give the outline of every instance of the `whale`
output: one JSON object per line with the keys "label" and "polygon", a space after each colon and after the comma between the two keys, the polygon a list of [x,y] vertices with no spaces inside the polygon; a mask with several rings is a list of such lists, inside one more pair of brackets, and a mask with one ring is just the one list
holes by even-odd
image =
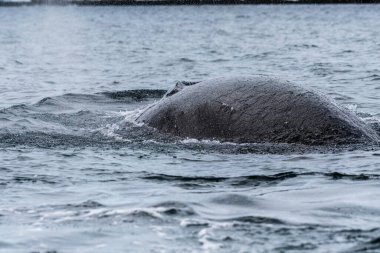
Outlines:
{"label": "whale", "polygon": [[243,143],[292,143],[310,145],[332,145],[362,143],[379,143],[379,137],[376,132],[353,112],[338,104],[332,99],[318,91],[279,78],[257,75],[256,76],[234,77],[223,77],[197,82],[179,82],[159,100],[149,106],[137,117],[136,121],[156,129],[160,132],[184,138],[215,140],[224,142]]}

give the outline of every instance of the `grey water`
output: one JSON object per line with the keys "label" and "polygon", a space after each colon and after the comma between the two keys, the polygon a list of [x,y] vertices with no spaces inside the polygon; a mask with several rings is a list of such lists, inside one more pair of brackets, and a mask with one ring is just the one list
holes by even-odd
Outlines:
{"label": "grey water", "polygon": [[209,140],[181,139],[163,135],[154,130],[134,123],[133,119],[143,108],[157,100],[179,80],[198,81],[215,77],[260,74],[276,76],[322,91],[353,111],[380,132],[380,5],[328,5],[262,6],[237,6],[63,7],[43,6],[0,9],[0,252],[280,252],[380,252],[380,150],[375,147],[334,149],[323,152],[319,149],[292,149],[292,145],[240,145]]}

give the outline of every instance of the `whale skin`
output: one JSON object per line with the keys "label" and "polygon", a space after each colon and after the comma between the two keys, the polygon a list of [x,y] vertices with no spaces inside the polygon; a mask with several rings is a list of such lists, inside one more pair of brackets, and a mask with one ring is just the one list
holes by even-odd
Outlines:
{"label": "whale skin", "polygon": [[292,83],[288,81],[265,76],[249,76],[245,77],[218,78],[199,82],[180,82],[160,100],[150,106],[137,118],[137,122],[143,123],[162,132],[185,138],[208,139],[239,143],[296,143],[310,145],[347,144],[354,143],[379,142],[379,136],[355,114],[321,93]]}

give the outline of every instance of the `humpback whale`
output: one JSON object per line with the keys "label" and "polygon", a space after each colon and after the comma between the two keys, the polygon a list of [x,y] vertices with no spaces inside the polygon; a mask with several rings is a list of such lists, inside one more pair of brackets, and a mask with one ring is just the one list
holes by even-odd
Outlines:
{"label": "humpback whale", "polygon": [[375,142],[379,142],[379,135],[351,111],[337,104],[331,99],[319,92],[299,86],[288,81],[264,76],[248,76],[244,77],[217,78],[200,82],[180,82],[160,100],[150,106],[137,118],[137,122],[143,123],[162,132],[186,138],[209,139],[239,143],[296,143],[310,145],[330,145]]}

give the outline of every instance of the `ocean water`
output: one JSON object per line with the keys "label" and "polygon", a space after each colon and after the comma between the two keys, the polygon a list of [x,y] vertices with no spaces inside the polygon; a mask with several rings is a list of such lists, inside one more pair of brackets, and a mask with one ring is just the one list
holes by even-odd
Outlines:
{"label": "ocean water", "polygon": [[182,139],[166,136],[132,121],[143,108],[157,100],[179,80],[196,81],[222,76],[265,74],[287,79],[305,87],[318,89],[352,110],[380,132],[380,5],[336,5],[262,6],[237,6],[63,7],[43,6],[0,9],[0,252],[56,253],[71,252],[357,252],[380,252],[380,151],[378,147],[334,149],[293,149],[292,145],[257,145],[222,143],[215,140]]}

